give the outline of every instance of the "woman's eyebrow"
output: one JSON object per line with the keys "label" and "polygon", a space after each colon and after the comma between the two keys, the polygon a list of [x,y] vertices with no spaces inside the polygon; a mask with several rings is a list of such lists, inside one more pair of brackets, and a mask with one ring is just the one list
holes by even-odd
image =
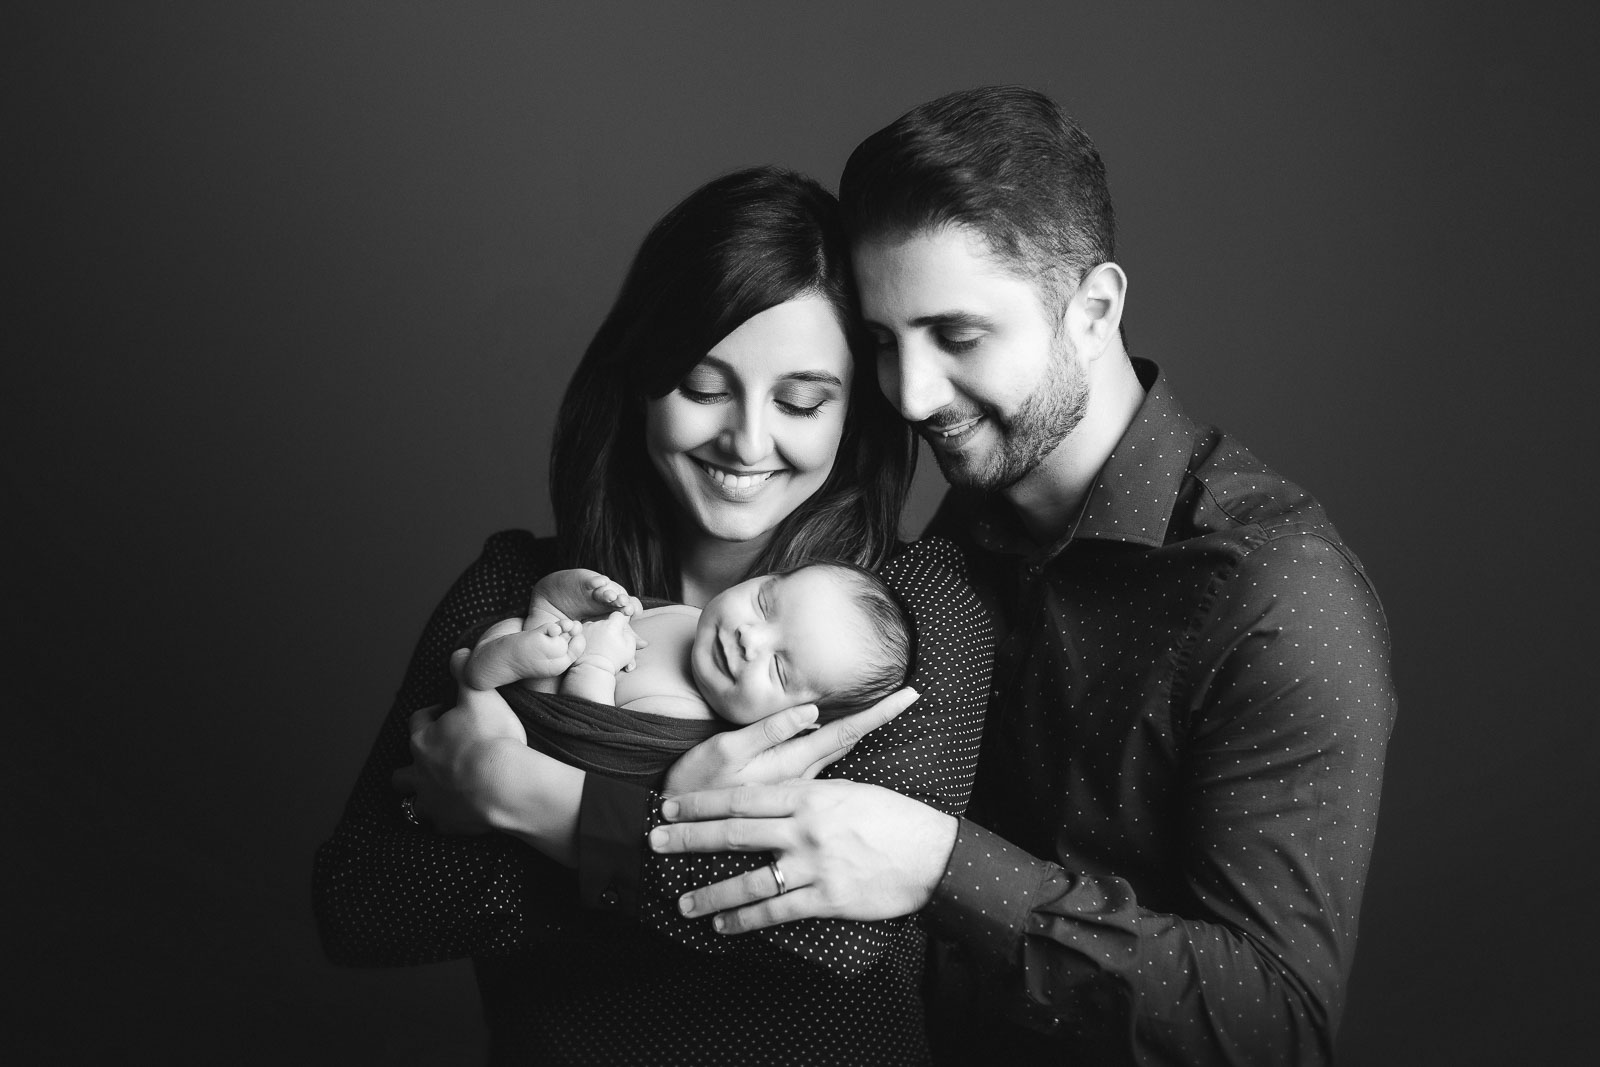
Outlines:
{"label": "woman's eyebrow", "polygon": [[[797,381],[827,384],[842,388],[843,382],[839,377],[829,372],[818,370],[803,370],[781,375],[779,381]],[[696,366],[709,366],[731,376],[736,376],[736,372],[730,363],[714,355],[706,354]]]}
{"label": "woman's eyebrow", "polygon": [[820,371],[798,371],[781,376],[780,380],[791,381],[798,381],[832,385],[839,387],[843,386],[842,380],[831,373]]}

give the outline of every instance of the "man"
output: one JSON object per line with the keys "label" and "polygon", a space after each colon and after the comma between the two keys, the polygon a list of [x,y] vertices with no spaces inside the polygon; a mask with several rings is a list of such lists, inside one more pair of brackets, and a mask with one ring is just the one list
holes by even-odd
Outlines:
{"label": "man", "polygon": [[930,1017],[958,1023],[933,1044],[953,1062],[1032,1062],[1076,1052],[1085,1062],[1304,1063],[1330,1060],[1352,956],[1394,703],[1385,620],[1366,576],[1314,500],[1218,431],[1188,421],[1152,364],[1128,357],[1120,330],[1128,279],[1115,261],[1112,207],[1096,148],[1046,97],[1017,87],[957,92],[913,110],[857,147],[841,181],[865,319],[879,346],[880,384],[928,441],[952,487],[932,526],[964,545],[1002,633],[982,758],[969,818],[960,821],[886,790],[835,779],[692,794],[667,802],[651,845],[661,852],[770,848],[777,864],[685,896],[687,914],[714,914],[727,934],[813,915],[868,919],[915,913],[941,943],[941,1001]]}

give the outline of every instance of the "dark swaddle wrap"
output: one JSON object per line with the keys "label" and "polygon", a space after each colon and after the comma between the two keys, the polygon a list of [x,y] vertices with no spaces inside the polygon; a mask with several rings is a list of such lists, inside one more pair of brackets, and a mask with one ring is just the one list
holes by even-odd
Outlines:
{"label": "dark swaddle wrap", "polygon": [[[681,754],[730,725],[721,719],[683,719],[623,709],[578,697],[534,692],[516,682],[497,688],[526,729],[529,746],[585,771],[598,773],[616,780],[659,789],[668,768]],[[478,621],[457,640],[457,647],[472,648],[499,616]],[[662,606],[670,602],[646,598],[646,607]],[[442,702],[454,703],[454,686]]]}
{"label": "dark swaddle wrap", "polygon": [[530,746],[587,772],[599,773],[613,779],[658,789],[668,768],[682,753],[727,727],[721,719],[685,719],[627,710],[576,697],[533,692],[514,682],[498,690],[524,725]]}

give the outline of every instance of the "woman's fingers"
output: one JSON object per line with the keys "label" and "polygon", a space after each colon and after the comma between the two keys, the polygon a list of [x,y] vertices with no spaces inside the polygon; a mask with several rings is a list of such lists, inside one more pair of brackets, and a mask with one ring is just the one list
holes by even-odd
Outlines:
{"label": "woman's fingers", "polygon": [[867,709],[833,721],[820,727],[807,736],[793,740],[789,755],[796,765],[795,776],[809,778],[848,753],[863,736],[892,720],[918,699],[919,693],[907,686]]}
{"label": "woman's fingers", "polygon": [[409,764],[396,770],[391,777],[391,783],[394,790],[403,794],[413,794],[417,793],[419,777],[415,765]]}
{"label": "woman's fingers", "polygon": [[414,741],[418,734],[427,729],[446,710],[446,706],[442,704],[434,704],[419,709],[411,714],[408,720],[408,728],[411,736]]}
{"label": "woman's fingers", "polygon": [[461,648],[455,650],[452,654],[449,661],[449,669],[452,677],[458,684],[462,684],[463,672],[464,667],[471,654],[471,649]]}

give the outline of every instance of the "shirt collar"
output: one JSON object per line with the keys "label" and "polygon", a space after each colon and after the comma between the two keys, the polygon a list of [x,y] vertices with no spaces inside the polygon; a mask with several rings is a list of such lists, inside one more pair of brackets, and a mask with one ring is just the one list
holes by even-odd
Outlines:
{"label": "shirt collar", "polygon": [[977,540],[989,550],[1022,554],[1039,563],[1055,556],[1074,540],[1109,540],[1150,547],[1162,546],[1201,429],[1184,414],[1155,362],[1136,358],[1131,363],[1147,393],[1129,425],[1097,476],[1074,528],[1056,542],[1041,549],[1030,541],[1012,510],[998,494],[987,497],[975,509]]}

